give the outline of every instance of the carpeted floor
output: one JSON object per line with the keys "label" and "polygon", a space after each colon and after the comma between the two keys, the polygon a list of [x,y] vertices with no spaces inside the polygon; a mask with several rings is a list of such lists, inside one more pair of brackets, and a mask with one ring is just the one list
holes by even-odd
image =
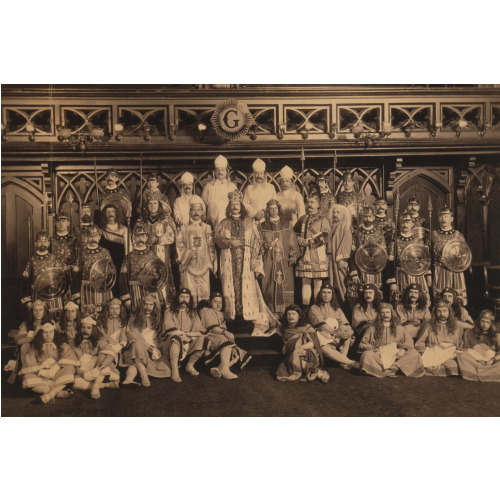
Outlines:
{"label": "carpeted floor", "polygon": [[278,382],[273,379],[269,366],[249,366],[242,371],[238,380],[231,381],[215,380],[203,371],[198,378],[183,374],[183,384],[176,384],[168,380],[152,379],[152,388],[122,388],[118,390],[102,390],[102,399],[95,401],[90,399],[87,393],[78,393],[70,400],[58,400],[43,406],[30,391],[23,391],[18,384],[13,386],[6,383],[6,376],[2,373],[2,416],[259,416],[500,416],[500,384],[468,382],[457,378],[441,378],[425,377],[418,379],[410,379],[402,377],[381,380],[349,373],[335,367],[328,368],[332,378],[328,384],[298,382],[294,383]]}

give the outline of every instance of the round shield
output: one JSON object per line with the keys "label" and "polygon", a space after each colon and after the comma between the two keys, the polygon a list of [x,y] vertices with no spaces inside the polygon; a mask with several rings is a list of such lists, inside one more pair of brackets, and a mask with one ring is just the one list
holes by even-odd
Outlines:
{"label": "round shield", "polygon": [[91,266],[89,282],[97,292],[103,293],[109,291],[114,285],[116,281],[116,269],[113,263],[106,259],[99,259]]}
{"label": "round shield", "polygon": [[34,288],[36,297],[42,300],[53,300],[59,298],[65,292],[67,285],[67,276],[63,269],[59,267],[52,267],[44,270],[35,278]]}
{"label": "round shield", "polygon": [[371,274],[379,273],[385,268],[388,258],[386,251],[382,246],[374,243],[369,243],[357,249],[355,256],[355,260],[356,264],[363,272]]}
{"label": "round shield", "polygon": [[416,276],[422,275],[430,269],[431,263],[431,257],[430,252],[427,246],[420,244],[410,244],[403,250],[400,257],[400,261],[403,271],[409,275]]}
{"label": "round shield", "polygon": [[112,193],[105,196],[104,197],[101,203],[101,212],[107,205],[111,205],[115,208],[118,221],[122,224],[126,224],[127,217],[131,217],[132,211],[132,205],[130,199],[118,192],[119,193]]}
{"label": "round shield", "polygon": [[426,228],[422,226],[417,226],[419,227],[414,227],[412,231],[414,238],[422,240],[427,240],[429,236],[429,229]]}
{"label": "round shield", "polygon": [[470,267],[472,259],[472,253],[466,242],[461,240],[451,240],[443,247],[442,254],[442,260],[445,266],[452,272],[463,272]]}
{"label": "round shield", "polygon": [[167,269],[163,261],[158,258],[154,258],[149,261],[146,264],[143,268],[141,274],[141,282],[144,288],[149,292],[157,292],[165,287],[167,280]]}

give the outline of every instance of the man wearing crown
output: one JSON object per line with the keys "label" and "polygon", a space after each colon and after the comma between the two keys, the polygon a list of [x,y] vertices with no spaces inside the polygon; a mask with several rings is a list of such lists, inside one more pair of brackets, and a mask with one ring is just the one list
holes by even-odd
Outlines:
{"label": "man wearing crown", "polygon": [[253,336],[264,336],[269,334],[269,326],[275,326],[275,319],[265,302],[256,277],[263,274],[262,249],[262,240],[256,224],[247,214],[240,192],[234,191],[228,195],[227,217],[220,222],[215,233],[215,242],[221,251],[220,260],[220,271],[222,282],[222,288],[225,301],[225,318],[233,321],[237,315],[254,323]]}
{"label": "man wearing crown", "polygon": [[439,226],[439,230],[432,230],[431,240],[432,254],[434,265],[434,297],[438,296],[445,287],[453,288],[457,293],[458,297],[461,301],[463,306],[467,306],[467,291],[463,272],[455,272],[447,268],[443,260],[443,248],[451,241],[459,241],[467,245],[465,238],[462,233],[453,228],[453,214],[449,207],[445,206],[438,212]]}

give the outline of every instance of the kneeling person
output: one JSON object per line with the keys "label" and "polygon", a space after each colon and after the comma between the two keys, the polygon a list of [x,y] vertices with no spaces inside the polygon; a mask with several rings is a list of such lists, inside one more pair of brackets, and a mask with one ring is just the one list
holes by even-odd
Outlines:
{"label": "kneeling person", "polygon": [[383,378],[389,376],[395,376],[398,371],[409,377],[419,377],[425,375],[421,359],[414,347],[412,339],[406,333],[403,327],[398,324],[396,314],[390,304],[382,303],[374,324],[368,327],[360,344],[360,348],[363,352],[360,359],[361,371],[378,378]]}
{"label": "kneeling person", "polygon": [[200,317],[203,328],[207,331],[208,347],[208,354],[205,363],[208,364],[220,355],[220,366],[211,368],[211,375],[216,378],[235,379],[239,377],[230,371],[230,367],[238,362],[241,370],[250,361],[251,357],[248,353],[236,345],[234,335],[226,329],[226,324],[223,311],[223,295],[219,292],[213,292],[210,298],[209,307],[201,308]]}

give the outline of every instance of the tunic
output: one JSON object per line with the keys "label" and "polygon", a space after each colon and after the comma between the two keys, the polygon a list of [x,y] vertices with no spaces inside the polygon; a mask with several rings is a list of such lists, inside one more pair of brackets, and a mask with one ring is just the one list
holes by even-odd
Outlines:
{"label": "tunic", "polygon": [[119,224],[124,225],[126,224],[126,217],[133,214],[122,213],[122,207],[114,199],[118,193],[130,202],[130,207],[132,206],[132,202],[129,194],[126,188],[122,186],[117,186],[116,188],[110,189],[106,186],[104,186],[103,191],[103,197],[101,201],[101,210],[109,204],[114,206],[116,210],[117,220]]}
{"label": "tunic", "polygon": [[281,217],[285,220],[290,222],[292,227],[301,216],[305,215],[305,209],[303,197],[297,190],[292,188],[288,190],[277,192],[276,199],[279,203],[281,207]]}
{"label": "tunic", "polygon": [[164,355],[166,363],[170,368],[170,350],[173,342],[176,341],[181,348],[179,358],[179,362],[189,357],[196,352],[207,351],[208,339],[205,335],[192,337],[185,334],[192,332],[204,332],[203,326],[197,313],[188,314],[188,312],[181,310],[176,313],[171,310],[165,311],[162,329],[164,339],[161,343],[161,349]]}
{"label": "tunic", "polygon": [[395,225],[394,221],[386,216],[382,217],[375,215],[374,226],[378,229],[384,234],[386,242],[386,247],[388,250],[388,255],[394,255],[394,246]]}
{"label": "tunic", "polygon": [[[396,307],[396,311],[400,319],[401,324],[408,336],[414,339],[417,337],[423,323],[431,320],[431,316],[428,306],[424,309],[417,309],[417,307],[412,305],[407,309],[401,301]],[[414,325],[413,322],[417,322],[417,325]]]}
{"label": "tunic", "polygon": [[[225,318],[233,321],[237,314],[243,316],[244,320],[252,321],[257,325],[261,325],[261,329],[267,330],[270,323],[275,324],[274,317],[265,302],[256,278],[255,273],[263,274],[263,265],[261,257],[261,238],[256,223],[250,218],[236,218],[230,217],[221,221],[215,233],[215,242],[221,250],[220,261],[220,270],[222,282],[222,287],[225,303]],[[234,248],[230,244],[231,239],[238,239],[244,245]]]}
{"label": "tunic", "polygon": [[[276,376],[277,380],[282,381],[294,381],[301,380],[311,381],[316,379],[323,366],[323,357],[316,331],[309,325],[297,327],[283,328],[281,334],[284,344],[282,351],[284,359],[279,365]],[[313,342],[313,347],[307,349],[299,355],[296,351],[299,347],[310,342]]]}
{"label": "tunic", "polygon": [[482,334],[476,326],[476,329],[465,332],[464,337],[464,351],[457,353],[457,359],[461,374],[464,379],[472,381],[500,382],[500,360],[495,360],[493,356],[492,361],[482,361],[492,355],[498,355],[500,352],[500,334],[498,333],[492,338],[488,335]]}
{"label": "tunic", "polygon": [[[120,277],[120,298],[122,301],[131,300],[131,310],[135,311],[140,304],[142,300],[148,293],[144,287],[141,280],[144,273],[144,269],[147,263],[156,257],[152,250],[137,250],[133,249],[125,258],[122,267]],[[169,301],[174,294],[173,285],[173,279],[170,288],[167,280],[167,285],[162,289],[153,293],[156,297],[160,304],[165,304],[165,288],[167,288],[167,297]]]}
{"label": "tunic", "polygon": [[318,337],[321,341],[322,336],[321,331],[322,327],[326,324],[326,320],[329,318],[335,319],[338,323],[338,328],[335,332],[349,334],[350,338],[344,339],[334,334],[329,343],[343,354],[347,356],[354,332],[341,309],[332,307],[329,303],[326,304],[322,303],[312,305],[309,311],[308,316],[309,321],[314,329],[318,331]]}
{"label": "tunic", "polygon": [[200,318],[203,328],[207,333],[208,344],[206,353],[205,364],[208,365],[218,357],[223,349],[227,347],[231,348],[230,360],[229,365],[231,366],[237,362],[241,370],[250,361],[251,357],[247,352],[239,347],[232,341],[222,333],[216,333],[212,331],[218,326],[226,331],[226,323],[224,317],[224,313],[208,307],[202,309],[200,313]]}
{"label": "tunic", "polygon": [[[63,366],[58,364],[51,368],[42,370],[37,373],[28,373],[24,375],[22,384],[24,389],[34,389],[38,387],[48,386],[51,388],[64,386],[74,382],[74,378],[75,368],[73,364]],[[40,354],[32,346],[26,354],[26,368],[38,366],[47,360],[52,359],[58,363],[67,361],[75,363],[77,359],[74,353],[68,344],[64,343],[59,351],[54,343],[44,343]]]}
{"label": "tunic", "polygon": [[[95,380],[96,376],[92,375],[91,372],[96,366],[99,354],[110,355],[116,359],[117,355],[111,348],[110,344],[102,337],[94,347],[89,339],[83,339],[80,345],[75,347],[74,342],[70,344],[76,356],[80,362],[80,366],[76,370],[77,375],[82,377],[89,381]],[[116,381],[120,379],[120,375],[115,365],[111,365],[101,370],[101,375],[108,376],[110,381]]]}
{"label": "tunic", "polygon": [[200,300],[208,299],[210,295],[210,272],[214,272],[217,267],[217,256],[211,226],[202,222],[188,222],[180,227],[177,236],[177,253],[180,266],[181,282],[181,286],[190,289],[196,306]]}
{"label": "tunic", "polygon": [[105,226],[102,230],[102,236],[99,245],[108,250],[116,269],[117,273],[116,281],[112,290],[114,295],[118,295],[119,291],[119,276],[123,262],[124,256],[128,253],[129,239],[128,229],[124,226],[118,223],[116,227]]}
{"label": "tunic", "polygon": [[79,288],[78,279],[78,272],[73,270],[74,267],[79,267],[79,241],[77,237],[70,233],[61,236],[56,233],[52,240],[52,252],[59,260],[63,265],[67,273],[69,280],[69,285],[66,294],[66,298],[70,299],[72,294],[76,292]]}
{"label": "tunic", "polygon": [[248,185],[243,196],[243,203],[248,213],[248,217],[254,218],[257,212],[266,210],[267,202],[272,199],[276,199],[276,190],[272,184],[265,182],[263,184],[259,185],[255,183]]}
{"label": "tunic", "polygon": [[127,337],[130,341],[130,350],[129,355],[131,363],[136,359],[140,360],[145,365],[148,376],[152,376],[158,378],[166,378],[171,376],[171,370],[159,348],[160,342],[157,331],[152,330],[150,318],[146,316],[146,327],[140,329],[136,324],[134,315],[129,321],[126,328]]}
{"label": "tunic", "polygon": [[346,206],[351,214],[353,223],[353,228],[356,224],[357,220],[358,205],[359,203],[359,210],[361,210],[361,205],[359,202],[359,198],[358,194],[354,191],[347,192],[343,191],[338,194],[337,199],[337,203]]}
{"label": "tunic", "polygon": [[264,277],[262,283],[262,288],[264,299],[273,313],[283,313],[286,307],[294,302],[294,275],[293,266],[298,258],[299,252],[296,235],[289,222],[280,220],[273,222],[266,220],[261,226],[263,238],[264,253],[263,257],[264,273]]}
{"label": "tunic", "polygon": [[94,309],[98,312],[102,310],[104,304],[108,302],[113,297],[111,289],[106,292],[98,292],[90,283],[90,272],[94,263],[100,260],[104,260],[107,266],[114,269],[114,265],[108,250],[107,250],[99,246],[95,249],[90,249],[86,247],[82,248],[81,263],[81,303],[82,311],[93,312],[89,309]]}
{"label": "tunic", "polygon": [[[312,215],[303,215],[297,222],[294,228],[302,254],[299,258],[296,268],[296,276],[302,278],[311,278],[315,279],[322,278],[327,278],[329,275],[329,267],[328,256],[330,244],[329,239],[331,231],[331,227],[327,219],[319,213]],[[300,246],[300,242],[304,239],[311,239],[310,244],[305,247]]]}
{"label": "tunic", "polygon": [[326,218],[331,225],[332,221],[332,208],[335,203],[335,196],[328,192],[326,193],[320,193],[320,203],[319,212],[322,216]]}
{"label": "tunic", "polygon": [[[35,291],[34,287],[35,281],[39,274],[46,270],[46,269],[55,267],[57,268],[64,269],[63,263],[54,255],[50,253],[43,255],[36,254],[29,260],[25,269],[22,275],[23,279],[23,294],[24,298],[20,301],[24,304],[30,301],[33,302],[38,299],[41,299]],[[62,295],[61,297],[51,300],[44,300],[50,312],[58,316],[62,313],[63,307]]]}
{"label": "tunic", "polygon": [[122,350],[116,355],[118,366],[124,367],[131,365],[130,353],[130,349],[125,349],[128,344],[128,339],[126,333],[126,324],[122,324],[120,318],[106,318],[104,326],[100,321],[98,325],[103,331],[105,336],[105,340],[111,345],[121,344]]}
{"label": "tunic", "polygon": [[233,182],[227,181],[214,180],[205,185],[202,194],[202,199],[206,205],[207,209],[207,221],[215,230],[218,225],[226,216],[226,210],[228,203],[228,194],[237,190],[236,186]]}
{"label": "tunic", "polygon": [[438,296],[441,292],[443,288],[450,287],[456,290],[459,297],[464,305],[467,305],[467,294],[464,273],[453,272],[446,268],[442,260],[442,252],[443,248],[448,242],[457,240],[466,243],[464,236],[458,231],[453,229],[449,231],[436,230],[432,232],[431,238],[432,242],[432,249],[434,265],[434,296]]}
{"label": "tunic", "polygon": [[[354,232],[353,237],[353,242],[357,249],[358,249],[368,244],[376,244],[382,247],[387,252],[387,248],[385,236],[381,231],[374,226],[370,229],[366,229],[362,224],[358,231]],[[361,283],[371,283],[376,285],[380,288],[382,284],[382,272],[374,273],[367,273],[359,269],[359,276]],[[355,254],[353,253],[351,257],[350,268],[354,270],[356,268],[355,261]]]}
{"label": "tunic", "polygon": [[[455,358],[456,350],[461,347],[462,328],[458,325],[450,332],[446,323],[436,323],[437,333],[432,330],[432,326],[429,322],[424,328],[420,336],[414,346],[422,356],[429,350],[428,355],[432,354],[434,350],[441,348],[441,352],[437,354],[442,354],[443,349],[449,349],[447,359],[438,365],[425,367],[425,374],[439,376],[459,375],[459,370],[457,362]],[[424,365],[426,364],[424,359]]]}
{"label": "tunic", "polygon": [[[378,378],[383,378],[387,376],[394,375],[396,372],[388,369],[393,366],[402,371],[406,376],[413,377],[420,377],[424,375],[424,370],[421,359],[418,353],[414,348],[413,340],[407,335],[404,329],[401,325],[396,326],[395,335],[394,337],[391,332],[391,327],[383,327],[383,331],[380,338],[376,338],[376,328],[372,324],[365,332],[362,340],[360,344],[361,355],[360,364],[361,371],[369,374]],[[405,354],[400,358],[396,360],[399,349],[405,349]]]}

